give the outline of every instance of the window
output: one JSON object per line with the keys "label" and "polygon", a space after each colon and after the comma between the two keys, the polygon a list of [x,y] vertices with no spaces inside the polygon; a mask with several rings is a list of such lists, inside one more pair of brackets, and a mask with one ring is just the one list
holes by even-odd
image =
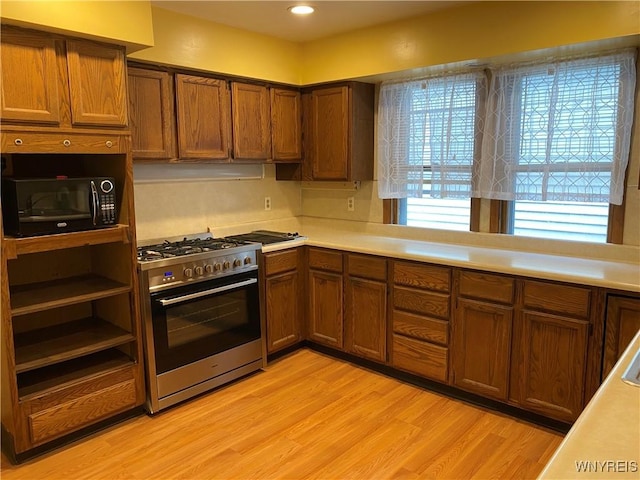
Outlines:
{"label": "window", "polygon": [[531,237],[603,243],[607,242],[609,203],[546,202],[517,201],[511,203],[512,211],[509,216],[511,221],[507,231],[512,234]]}
{"label": "window", "polygon": [[504,66],[477,72],[381,85],[378,115],[378,185],[380,199],[398,199],[397,221],[408,225],[459,230],[478,229],[480,198],[491,199],[490,231],[543,238],[579,240],[594,242],[621,241],[621,227],[617,239],[611,234],[620,223],[625,184],[634,112],[635,78],[635,51],[627,51],[568,60]]}
{"label": "window", "polygon": [[506,233],[537,237],[597,242],[607,242],[609,203],[621,204],[624,188],[624,175],[628,159],[630,131],[633,108],[633,54],[618,54],[545,64],[511,67],[494,72],[489,95],[488,122],[479,170],[480,196],[511,201]]}
{"label": "window", "polygon": [[484,91],[484,74],[480,72],[435,78],[381,86],[379,109],[379,158],[385,159],[379,165],[379,193],[382,198],[403,198],[399,203],[398,223],[414,226],[463,230],[469,230],[471,210],[470,192],[473,167],[480,141],[478,96]]}

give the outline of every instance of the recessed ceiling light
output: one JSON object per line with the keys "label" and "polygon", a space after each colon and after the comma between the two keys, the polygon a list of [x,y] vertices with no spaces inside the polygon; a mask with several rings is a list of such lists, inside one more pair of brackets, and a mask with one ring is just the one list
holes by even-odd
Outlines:
{"label": "recessed ceiling light", "polygon": [[296,5],[288,8],[289,11],[294,14],[299,15],[307,15],[313,13],[315,9],[311,6],[307,5]]}

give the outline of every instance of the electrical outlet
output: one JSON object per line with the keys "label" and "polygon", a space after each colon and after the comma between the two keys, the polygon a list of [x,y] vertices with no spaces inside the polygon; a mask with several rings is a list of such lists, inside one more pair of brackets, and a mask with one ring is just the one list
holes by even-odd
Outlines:
{"label": "electrical outlet", "polygon": [[354,198],[355,197],[351,196],[347,198],[347,210],[350,211],[354,211]]}
{"label": "electrical outlet", "polygon": [[264,200],[264,207],[265,211],[270,211],[271,209],[271,198],[269,197],[265,197]]}

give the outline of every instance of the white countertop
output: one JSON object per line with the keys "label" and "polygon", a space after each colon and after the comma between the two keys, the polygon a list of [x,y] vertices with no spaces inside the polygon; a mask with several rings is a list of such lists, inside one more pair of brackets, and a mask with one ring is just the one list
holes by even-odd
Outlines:
{"label": "white countertop", "polygon": [[539,479],[612,479],[640,479],[640,386],[630,385],[622,381],[621,377],[634,356],[640,349],[640,330],[627,349],[574,424],[540,475]]}
{"label": "white countertop", "polygon": [[302,233],[306,238],[263,247],[263,253],[304,245],[335,249],[352,252],[390,257],[516,275],[636,292],[640,292],[640,267],[637,263],[591,259],[491,248],[414,240],[373,235],[367,233],[311,227],[304,227]]}

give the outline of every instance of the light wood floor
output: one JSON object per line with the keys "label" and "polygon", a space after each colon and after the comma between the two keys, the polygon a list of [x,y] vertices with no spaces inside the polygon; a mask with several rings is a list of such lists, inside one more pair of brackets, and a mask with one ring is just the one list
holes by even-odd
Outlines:
{"label": "light wood floor", "polygon": [[561,441],[560,434],[438,395],[312,351],[303,349],[273,363],[264,371],[151,417],[142,415],[58,450],[14,467],[2,456],[2,479],[231,479],[288,478],[347,479],[482,478],[535,478]]}

